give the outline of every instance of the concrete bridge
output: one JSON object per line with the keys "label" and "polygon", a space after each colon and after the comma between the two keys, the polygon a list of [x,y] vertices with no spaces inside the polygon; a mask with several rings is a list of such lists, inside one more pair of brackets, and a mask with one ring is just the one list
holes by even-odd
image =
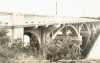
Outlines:
{"label": "concrete bridge", "polygon": [[94,43],[100,32],[100,20],[87,18],[73,17],[66,17],[52,16],[48,16],[34,15],[30,14],[16,13],[4,12],[0,12],[0,29],[7,29],[9,30],[9,34],[7,34],[11,37],[12,43],[14,39],[21,38],[23,41],[24,43],[24,35],[26,35],[30,37],[30,46],[33,46],[34,44],[38,45],[36,46],[37,50],[41,49],[41,51],[45,59],[46,55],[47,47],[49,43],[56,39],[66,38],[70,38],[71,41],[76,41],[75,45],[81,49],[82,60],[83,59],[85,59],[90,51]]}

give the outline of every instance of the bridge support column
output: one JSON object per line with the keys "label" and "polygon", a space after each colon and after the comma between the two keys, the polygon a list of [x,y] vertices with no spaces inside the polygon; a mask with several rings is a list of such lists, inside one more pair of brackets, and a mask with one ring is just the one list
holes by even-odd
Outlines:
{"label": "bridge support column", "polygon": [[24,28],[12,28],[12,32],[11,30],[12,36],[12,42],[13,42],[18,39],[20,39],[23,43],[24,39]]}
{"label": "bridge support column", "polygon": [[41,43],[40,47],[41,51],[39,52],[42,52],[42,58],[45,59],[46,59],[46,54],[47,56],[46,51],[47,53],[46,41],[46,36],[47,34],[45,29],[43,28],[40,29],[40,35],[41,33],[40,37]]}

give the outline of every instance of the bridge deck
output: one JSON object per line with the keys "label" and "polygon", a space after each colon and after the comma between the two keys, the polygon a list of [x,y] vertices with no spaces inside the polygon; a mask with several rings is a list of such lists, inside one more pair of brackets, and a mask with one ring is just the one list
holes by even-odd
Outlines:
{"label": "bridge deck", "polygon": [[[18,12],[20,13],[16,12],[18,13],[10,12],[0,12],[0,22],[0,28],[5,28],[20,27],[28,27],[38,25],[39,26],[44,25],[59,24],[65,24],[66,22],[66,24],[81,23],[93,23],[100,22],[100,20],[89,18],[75,17],[71,17],[61,16],[63,17],[59,16],[45,16],[39,15],[29,14],[25,14]],[[7,22],[3,24],[4,23],[1,23],[2,22]],[[11,16],[8,16],[9,15]],[[4,17],[6,18],[3,18]]]}

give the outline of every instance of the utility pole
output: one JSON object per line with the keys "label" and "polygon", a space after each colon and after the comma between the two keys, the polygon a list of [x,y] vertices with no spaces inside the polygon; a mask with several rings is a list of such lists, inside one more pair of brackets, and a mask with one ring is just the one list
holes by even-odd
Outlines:
{"label": "utility pole", "polygon": [[56,15],[58,15],[58,4],[57,0],[56,1]]}
{"label": "utility pole", "polygon": [[63,0],[56,0],[56,16],[62,16],[63,14]]}

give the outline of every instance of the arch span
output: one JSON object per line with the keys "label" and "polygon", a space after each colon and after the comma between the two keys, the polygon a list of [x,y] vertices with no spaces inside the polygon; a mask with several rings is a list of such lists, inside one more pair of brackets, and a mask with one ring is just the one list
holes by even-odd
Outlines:
{"label": "arch span", "polygon": [[[76,28],[72,25],[66,25],[68,26],[65,25],[64,27],[57,29],[55,33],[53,34],[53,38],[54,38],[60,33],[58,32],[62,32],[64,35],[68,29],[69,30],[72,32],[72,36],[77,36],[78,38],[78,32]],[[63,33],[62,31],[63,29]],[[64,30],[64,28],[65,28],[65,29]]]}
{"label": "arch span", "polygon": [[67,25],[67,29],[70,29],[72,32],[74,36],[78,36],[78,30],[74,27],[76,26],[71,25]]}

